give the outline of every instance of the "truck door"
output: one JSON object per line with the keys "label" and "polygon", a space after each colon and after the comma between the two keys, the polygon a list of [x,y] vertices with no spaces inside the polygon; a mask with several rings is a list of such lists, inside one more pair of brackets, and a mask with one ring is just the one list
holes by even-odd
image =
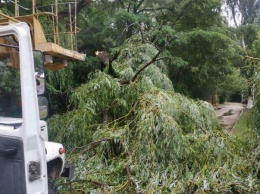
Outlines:
{"label": "truck door", "polygon": [[40,135],[39,128],[39,120],[36,83],[33,62],[33,57],[30,33],[28,26],[24,23],[17,24],[0,27],[0,194],[46,194],[48,193],[46,160],[44,142]]}

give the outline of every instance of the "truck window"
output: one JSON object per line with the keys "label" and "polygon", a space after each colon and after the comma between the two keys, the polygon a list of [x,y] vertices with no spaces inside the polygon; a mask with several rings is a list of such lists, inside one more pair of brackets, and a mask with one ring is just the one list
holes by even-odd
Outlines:
{"label": "truck window", "polygon": [[21,118],[22,116],[21,92],[20,83],[20,79],[19,58],[19,54],[16,48],[8,47],[9,46],[4,46],[0,44],[0,117],[10,117]]}
{"label": "truck window", "polygon": [[37,94],[40,95],[44,94],[45,90],[45,83],[44,68],[43,55],[41,51],[35,50],[33,52],[34,65],[35,71],[35,75],[37,90]]}

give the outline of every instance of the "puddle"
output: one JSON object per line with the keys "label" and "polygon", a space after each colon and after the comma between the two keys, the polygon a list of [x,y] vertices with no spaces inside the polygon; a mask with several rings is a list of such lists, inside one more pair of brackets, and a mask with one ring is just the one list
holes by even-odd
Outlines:
{"label": "puddle", "polygon": [[228,110],[230,111],[224,113],[222,116],[229,116],[233,115],[232,110]]}

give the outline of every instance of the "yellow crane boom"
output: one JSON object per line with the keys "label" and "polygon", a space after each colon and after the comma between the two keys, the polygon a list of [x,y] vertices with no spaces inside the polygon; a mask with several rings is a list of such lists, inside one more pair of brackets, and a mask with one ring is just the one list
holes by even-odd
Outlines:
{"label": "yellow crane boom", "polygon": [[[19,13],[19,9],[20,7],[17,1],[13,2],[15,10],[15,16],[13,17],[3,13],[4,12],[0,12],[0,25],[6,25],[19,22],[24,22],[28,24],[30,28],[32,39],[32,45],[33,49],[39,50],[43,52],[45,56],[45,65],[47,69],[55,70],[60,69],[67,65],[67,62],[72,61],[84,61],[86,56],[85,54],[76,51],[76,36],[77,32],[76,21],[76,12],[75,8],[73,14],[71,7],[73,6],[76,8],[76,2],[62,3],[58,4],[56,0],[54,4],[50,5],[52,11],[50,12],[41,11],[44,9],[43,5],[40,10],[35,7],[35,1],[33,0],[32,3],[32,14],[20,16]],[[37,17],[44,15],[50,19],[53,25],[53,42],[47,41],[46,35],[44,31],[40,21]],[[64,24],[64,26],[69,29],[66,32],[59,30],[59,24],[61,20],[59,17],[59,6],[63,6],[62,8],[66,7],[68,12],[67,16],[68,23]],[[67,34],[70,42],[70,49],[66,48],[59,44],[59,34]]]}

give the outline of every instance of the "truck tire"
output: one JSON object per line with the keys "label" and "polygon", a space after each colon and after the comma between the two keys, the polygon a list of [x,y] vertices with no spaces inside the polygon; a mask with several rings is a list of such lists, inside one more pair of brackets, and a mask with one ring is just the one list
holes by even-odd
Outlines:
{"label": "truck tire", "polygon": [[51,181],[48,181],[48,194],[57,194],[57,191],[54,185]]}

